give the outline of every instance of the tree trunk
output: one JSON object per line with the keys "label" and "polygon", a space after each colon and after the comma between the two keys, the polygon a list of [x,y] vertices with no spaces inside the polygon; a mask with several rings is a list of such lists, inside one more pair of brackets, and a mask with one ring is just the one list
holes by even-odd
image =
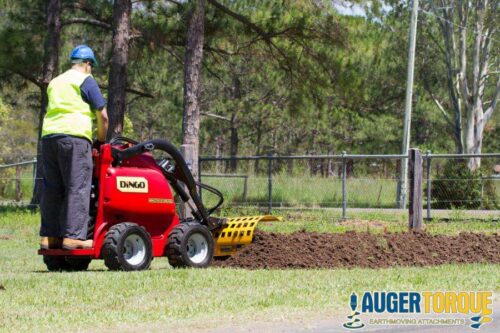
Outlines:
{"label": "tree trunk", "polygon": [[[334,164],[332,159],[328,159],[328,162],[327,173],[326,177],[332,177],[334,174]],[[332,154],[329,150],[328,154]]]}
{"label": "tree trunk", "polygon": [[16,171],[15,190],[15,201],[20,202],[22,198],[22,194],[21,179],[22,175],[21,170],[22,172],[21,166],[16,166]]}
{"label": "tree trunk", "polygon": [[[255,125],[256,127],[257,132],[256,137],[256,145],[255,143],[256,149],[255,153],[256,157],[261,155],[261,151],[262,131],[262,122],[260,118]],[[254,165],[254,172],[256,176],[259,175],[260,171],[260,160],[256,158]]]}
{"label": "tree trunk", "polygon": [[[481,153],[484,128],[495,110],[498,97],[500,93],[500,80],[496,81],[496,87],[487,87],[488,83],[494,85],[495,81],[487,79],[493,74],[495,57],[490,56],[491,51],[492,35],[496,30],[495,20],[487,20],[488,16],[497,10],[497,1],[479,0],[473,3],[462,1],[457,4],[451,1],[442,1],[438,8],[431,2],[432,7],[437,17],[442,17],[444,20],[438,20],[444,40],[445,62],[447,69],[447,77],[448,95],[454,114],[454,137],[459,153],[477,154]],[[469,160],[468,166],[471,171],[477,170],[480,166],[480,158],[474,157]],[[443,114],[449,119],[443,106],[439,102],[436,103]],[[465,116],[465,129],[462,125],[463,116]],[[475,26],[467,29],[473,21]],[[454,24],[456,14],[458,24]],[[485,103],[490,99],[489,106]]]}
{"label": "tree trunk", "polygon": [[[220,136],[216,136],[215,140],[216,142],[216,158],[218,158],[222,157],[223,153],[224,145],[223,138]],[[216,173],[221,173],[221,161],[216,161]]]}
{"label": "tree trunk", "polygon": [[109,129],[107,134],[108,140],[121,134],[123,130],[124,115],[126,108],[127,67],[129,48],[130,26],[131,11],[132,7],[131,0],[115,0],[113,7],[113,28],[112,51],[112,55],[110,63],[108,98]]}
{"label": "tree trunk", "polygon": [[[44,116],[45,116],[48,102],[47,91],[47,87],[49,83],[55,76],[58,68],[59,62],[60,35],[61,33],[61,0],[50,0],[47,7],[47,30],[48,32],[45,44],[43,70],[40,85],[40,109],[38,123],[37,161],[41,161],[41,134]],[[37,163],[36,168],[36,178],[33,190],[33,195],[29,206],[34,207],[40,203],[41,195],[41,190],[43,173],[42,163]]]}
{"label": "tree trunk", "polygon": [[[467,113],[466,152],[470,154],[481,154],[484,127],[487,120],[484,113],[483,106],[483,95],[485,88],[485,84],[488,65],[487,64],[490,50],[489,46],[490,44],[489,39],[485,39],[483,34],[476,34],[474,40],[472,74],[472,87],[471,92],[472,102],[465,103],[468,107]],[[483,3],[479,1],[476,5],[476,31],[482,32],[485,30],[484,23],[486,15],[485,8],[488,4],[487,0]],[[481,159],[478,157],[469,158],[468,164],[468,168],[472,171],[479,169],[481,165]],[[469,91],[466,89],[464,93],[465,94]]]}
{"label": "tree trunk", "polygon": [[354,160],[350,159],[348,159],[346,165],[346,177],[348,178],[352,178],[354,175]]}
{"label": "tree trunk", "polygon": [[[231,131],[230,150],[230,157],[236,157],[238,153],[238,146],[239,142],[238,131],[238,106],[233,111],[231,118],[231,123],[230,121],[231,126],[230,133]],[[241,83],[238,77],[234,75],[232,80],[231,99],[234,101],[239,101],[241,98]],[[234,173],[237,168],[237,160],[230,160],[230,171]]]}
{"label": "tree trunk", "polygon": [[[480,154],[482,146],[482,138],[483,134],[484,126],[481,125],[482,121],[482,109],[480,105],[476,105],[470,110],[468,110],[468,115],[466,137],[466,153],[471,154]],[[468,165],[469,170],[474,171],[480,168],[481,163],[481,159],[478,157],[473,157],[468,160],[467,166]]]}
{"label": "tree trunk", "polygon": [[184,107],[182,127],[182,144],[192,146],[193,158],[191,165],[193,176],[198,179],[199,134],[200,120],[200,108],[201,80],[201,70],[203,55],[204,31],[205,0],[193,0],[194,7],[189,18],[189,25],[187,35],[187,42],[185,55],[184,72]]}
{"label": "tree trunk", "polygon": [[[43,70],[42,81],[46,88],[51,80],[55,77],[56,71],[58,70],[61,27],[61,0],[50,0],[47,9],[47,24],[48,34],[45,46],[45,52]],[[46,110],[46,104],[43,113],[44,117]],[[39,131],[41,134],[41,127]]]}
{"label": "tree trunk", "polygon": [[[238,154],[238,145],[239,143],[237,119],[237,111],[234,111],[231,118],[231,126],[230,133],[231,131],[230,150],[230,156],[235,158]],[[237,168],[237,160],[231,159],[230,164],[230,168],[229,168],[232,173],[236,172]]]}

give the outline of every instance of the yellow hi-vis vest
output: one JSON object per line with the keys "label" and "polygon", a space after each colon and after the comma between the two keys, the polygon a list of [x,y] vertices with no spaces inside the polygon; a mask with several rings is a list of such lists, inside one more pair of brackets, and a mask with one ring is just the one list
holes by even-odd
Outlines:
{"label": "yellow hi-vis vest", "polygon": [[92,142],[92,123],[95,118],[95,114],[91,109],[90,105],[82,99],[80,87],[85,80],[91,74],[87,74],[71,69],[51,80],[47,89],[48,99],[47,113],[44,118],[42,130],[42,137],[52,134],[63,134],[86,138]]}

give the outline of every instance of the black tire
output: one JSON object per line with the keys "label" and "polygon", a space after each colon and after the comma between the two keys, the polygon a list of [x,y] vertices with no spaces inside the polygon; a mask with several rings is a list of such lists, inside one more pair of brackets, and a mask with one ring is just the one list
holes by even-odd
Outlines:
{"label": "black tire", "polygon": [[52,272],[59,271],[66,271],[69,269],[69,265],[66,261],[64,256],[57,256],[43,255],[43,260],[48,270]]}
{"label": "black tire", "polygon": [[89,265],[91,261],[91,258],[85,258],[61,256],[56,256],[44,255],[43,260],[47,267],[48,271],[83,271],[87,270]]}
{"label": "black tire", "polygon": [[179,225],[174,228],[169,235],[166,248],[166,252],[170,265],[174,267],[185,267],[204,268],[209,266],[213,260],[214,246],[213,236],[207,227],[196,222],[187,222]]}
{"label": "black tire", "polygon": [[106,235],[101,253],[101,256],[104,260],[105,265],[111,270],[121,270],[126,271],[145,270],[149,268],[152,260],[152,242],[150,236],[144,228],[134,223],[125,222],[115,225],[110,228]]}
{"label": "black tire", "polygon": [[65,259],[70,271],[86,271],[92,259],[91,258],[83,257],[72,257],[66,256]]}

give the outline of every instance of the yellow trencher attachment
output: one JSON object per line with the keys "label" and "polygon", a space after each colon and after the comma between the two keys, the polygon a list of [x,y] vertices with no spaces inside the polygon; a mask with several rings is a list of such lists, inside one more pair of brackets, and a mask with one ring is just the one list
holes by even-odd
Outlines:
{"label": "yellow trencher attachment", "polygon": [[213,231],[213,235],[215,242],[214,256],[217,257],[226,256],[230,256],[236,253],[240,249],[246,245],[250,244],[252,241],[255,228],[259,222],[263,222],[282,221],[283,218],[269,215],[262,216],[255,216],[243,217],[227,218],[227,220],[224,228]]}

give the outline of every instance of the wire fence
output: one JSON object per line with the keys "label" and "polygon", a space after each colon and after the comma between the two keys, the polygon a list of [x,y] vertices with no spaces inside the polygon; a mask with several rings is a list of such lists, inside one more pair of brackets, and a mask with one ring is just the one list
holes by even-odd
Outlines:
{"label": "wire fence", "polygon": [[33,187],[36,180],[36,165],[37,161],[34,157],[32,160],[25,161],[0,165],[0,200],[2,203],[17,202],[25,201],[30,199],[33,191]]}
{"label": "wire fence", "polygon": [[[348,208],[401,208],[400,195],[400,164],[405,155],[352,155],[344,153],[340,155],[295,156],[272,156],[224,157],[201,157],[199,163],[199,172],[201,181],[217,188],[224,194],[226,205],[234,207],[253,207],[267,210],[270,214],[274,208],[306,209],[341,208],[343,217],[347,216]],[[500,154],[490,154],[474,155],[480,157],[482,166],[480,172],[472,173],[468,172],[467,164],[469,156],[449,154],[433,154],[429,152],[423,155],[424,165],[423,208],[426,212],[426,217],[431,218],[433,209],[453,209],[488,210],[500,216]],[[36,159],[0,166],[0,202],[4,203],[30,201],[35,179]],[[203,201],[209,206],[217,200],[207,192],[202,191]]]}
{"label": "wire fence", "polygon": [[[407,155],[350,155],[345,153],[340,155],[296,156],[279,156],[225,157],[221,158],[207,157],[200,159],[199,171],[202,181],[216,187],[224,193],[226,200],[233,206],[266,208],[269,213],[275,208],[342,208],[342,217],[346,217],[348,208],[401,208],[400,163]],[[489,210],[494,213],[500,209],[500,154],[463,155],[451,154],[433,154],[429,152],[423,156],[424,164],[423,208],[426,212],[426,218],[431,219],[433,209],[450,209]],[[467,165],[469,158],[481,158],[482,166],[479,172],[470,173]]]}

